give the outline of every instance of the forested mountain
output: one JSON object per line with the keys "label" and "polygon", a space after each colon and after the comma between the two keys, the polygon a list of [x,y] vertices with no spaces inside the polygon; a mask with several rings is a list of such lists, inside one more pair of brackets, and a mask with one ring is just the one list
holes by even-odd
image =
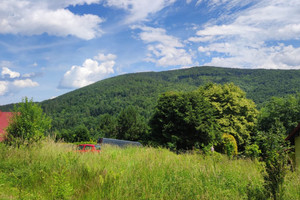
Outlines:
{"label": "forested mountain", "polygon": [[[101,116],[107,114],[114,116],[118,115],[122,110],[132,105],[147,121],[153,113],[153,109],[160,94],[166,91],[191,91],[206,83],[211,82],[222,84],[232,82],[247,93],[247,98],[252,99],[259,106],[265,101],[269,99],[273,96],[284,96],[288,94],[293,94],[300,91],[300,70],[277,70],[255,69],[240,69],[209,67],[193,67],[193,68],[159,72],[150,72],[127,74],[103,80],[47,101],[41,102],[41,106],[47,114],[53,118],[53,128],[60,130],[71,128],[79,124],[83,124],[90,130],[96,130]],[[0,107],[0,110],[7,110],[12,107],[10,105]]]}

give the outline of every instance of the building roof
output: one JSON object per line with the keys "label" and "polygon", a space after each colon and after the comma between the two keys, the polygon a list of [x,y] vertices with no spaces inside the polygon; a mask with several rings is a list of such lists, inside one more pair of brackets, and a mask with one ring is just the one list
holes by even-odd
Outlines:
{"label": "building roof", "polygon": [[10,118],[13,114],[14,113],[8,112],[1,112],[0,110],[0,141],[3,141],[5,132],[5,130],[9,124],[9,120]]}
{"label": "building roof", "polygon": [[102,144],[106,144],[115,145],[120,147],[131,146],[141,146],[143,145],[139,142],[130,141],[126,140],[122,140],[109,138],[99,138],[98,143]]}
{"label": "building roof", "polygon": [[285,140],[287,141],[288,140],[294,140],[295,137],[298,132],[299,132],[300,128],[300,122],[295,129],[289,134]]}

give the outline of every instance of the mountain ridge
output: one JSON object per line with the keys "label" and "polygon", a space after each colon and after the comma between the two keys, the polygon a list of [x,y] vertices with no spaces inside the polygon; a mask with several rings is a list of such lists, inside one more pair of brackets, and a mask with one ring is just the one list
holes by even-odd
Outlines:
{"label": "mountain ridge", "polygon": [[[141,114],[146,119],[150,119],[157,100],[160,94],[167,91],[189,91],[197,89],[200,86],[210,82],[221,84],[232,82],[246,92],[248,98],[252,99],[259,107],[264,102],[274,96],[281,97],[290,94],[294,94],[300,91],[300,70],[251,69],[225,68],[206,66],[188,68],[158,72],[144,72],[125,74],[105,79],[62,95],[50,100],[46,100],[40,103],[45,112],[53,118],[55,128],[60,129],[72,127],[81,122],[89,128],[95,129],[99,121],[99,117],[104,114],[116,115],[123,109],[129,106],[135,107],[137,112]],[[0,110],[6,111],[8,106],[0,106]]]}

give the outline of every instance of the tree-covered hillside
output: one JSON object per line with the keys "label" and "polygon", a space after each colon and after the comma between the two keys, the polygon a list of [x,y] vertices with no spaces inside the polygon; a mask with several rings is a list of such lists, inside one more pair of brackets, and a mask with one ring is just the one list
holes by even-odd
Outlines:
{"label": "tree-covered hillside", "polygon": [[[238,69],[210,67],[196,67],[192,68],[161,72],[148,72],[123,75],[103,80],[93,84],[58,97],[54,99],[41,102],[41,106],[47,114],[53,118],[53,127],[58,130],[71,128],[80,124],[84,124],[90,130],[95,130],[99,124],[100,117],[106,114],[117,115],[124,109],[132,105],[139,114],[148,120],[153,113],[153,109],[160,94],[167,91],[191,91],[206,83],[211,82],[222,84],[232,82],[246,92],[248,98],[253,100],[259,106],[265,101],[269,99],[273,96],[284,96],[288,94],[293,94],[300,91],[300,70],[280,70],[250,69]],[[11,106],[0,106],[0,110],[5,111]]]}

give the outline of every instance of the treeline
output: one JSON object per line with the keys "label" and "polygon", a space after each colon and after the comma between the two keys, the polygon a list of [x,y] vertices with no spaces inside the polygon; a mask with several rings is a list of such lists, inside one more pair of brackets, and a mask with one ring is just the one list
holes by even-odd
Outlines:
{"label": "treeline", "polygon": [[232,82],[246,92],[246,97],[254,101],[259,109],[262,107],[262,103],[270,99],[274,96],[281,97],[300,92],[300,70],[268,70],[234,69],[210,67],[196,67],[194,68],[162,72],[149,72],[123,75],[104,80],[61,96],[54,99],[42,102],[41,105],[43,109],[53,120],[53,129],[60,131],[64,129],[70,130],[79,125],[84,125],[92,135],[98,134],[102,131],[99,125],[101,120],[106,114],[116,117],[125,109],[131,106],[134,107],[135,111],[148,122],[153,114],[156,103],[160,95],[165,92],[170,91],[176,92],[181,91],[187,92],[195,90],[200,86],[210,83],[224,84],[230,82]]}
{"label": "treeline", "polygon": [[97,117],[94,122],[96,126],[90,129],[84,125],[84,121],[80,119],[75,120],[73,128],[63,128],[58,131],[54,127],[52,130],[59,139],[64,139],[65,141],[72,142],[95,140],[100,137],[104,137],[137,141],[154,146],[163,146],[174,150],[203,149],[213,147],[220,152],[233,154],[242,153],[246,153],[250,155],[260,154],[262,152],[254,152],[256,147],[264,150],[263,144],[264,138],[269,132],[275,133],[283,139],[300,121],[300,94],[290,95],[283,97],[274,97],[263,104],[259,111],[256,105],[246,94],[241,88],[232,83],[224,84],[219,84],[209,83],[194,90],[185,92],[179,91],[163,92],[155,103],[156,105],[150,113],[154,113],[147,119],[141,115],[138,109],[134,106],[130,105],[123,109],[117,114],[106,113]]}
{"label": "treeline", "polygon": [[[250,69],[237,69],[210,67],[194,67],[194,68],[160,72],[148,72],[122,75],[104,80],[53,99],[42,102],[40,104],[45,112],[53,119],[52,123],[53,131],[72,130],[78,126],[84,125],[92,135],[99,134],[100,129],[99,124],[104,115],[108,114],[116,118],[121,111],[131,106],[135,109],[140,116],[144,117],[146,121],[149,121],[154,112],[154,108],[159,97],[163,93],[169,91],[182,91],[186,92],[195,90],[200,86],[210,83],[224,84],[230,82],[232,82],[246,92],[246,97],[256,102],[257,108],[261,108],[264,102],[271,99],[272,96],[283,97],[289,94],[295,94],[300,91],[300,70],[268,70],[260,69],[256,70]],[[13,107],[13,105],[0,106],[0,110],[5,111],[10,111]]]}
{"label": "treeline", "polygon": [[98,120],[98,126],[94,129],[88,129],[84,124],[80,124],[70,129],[62,129],[59,131],[54,131],[57,140],[63,139],[64,141],[71,142],[89,141],[92,140],[96,141],[98,138],[102,137],[120,139],[135,141],[140,141],[144,143],[144,144],[148,142],[149,127],[146,120],[139,114],[133,106],[130,106],[120,112],[117,116],[115,116],[108,114],[101,115]]}

